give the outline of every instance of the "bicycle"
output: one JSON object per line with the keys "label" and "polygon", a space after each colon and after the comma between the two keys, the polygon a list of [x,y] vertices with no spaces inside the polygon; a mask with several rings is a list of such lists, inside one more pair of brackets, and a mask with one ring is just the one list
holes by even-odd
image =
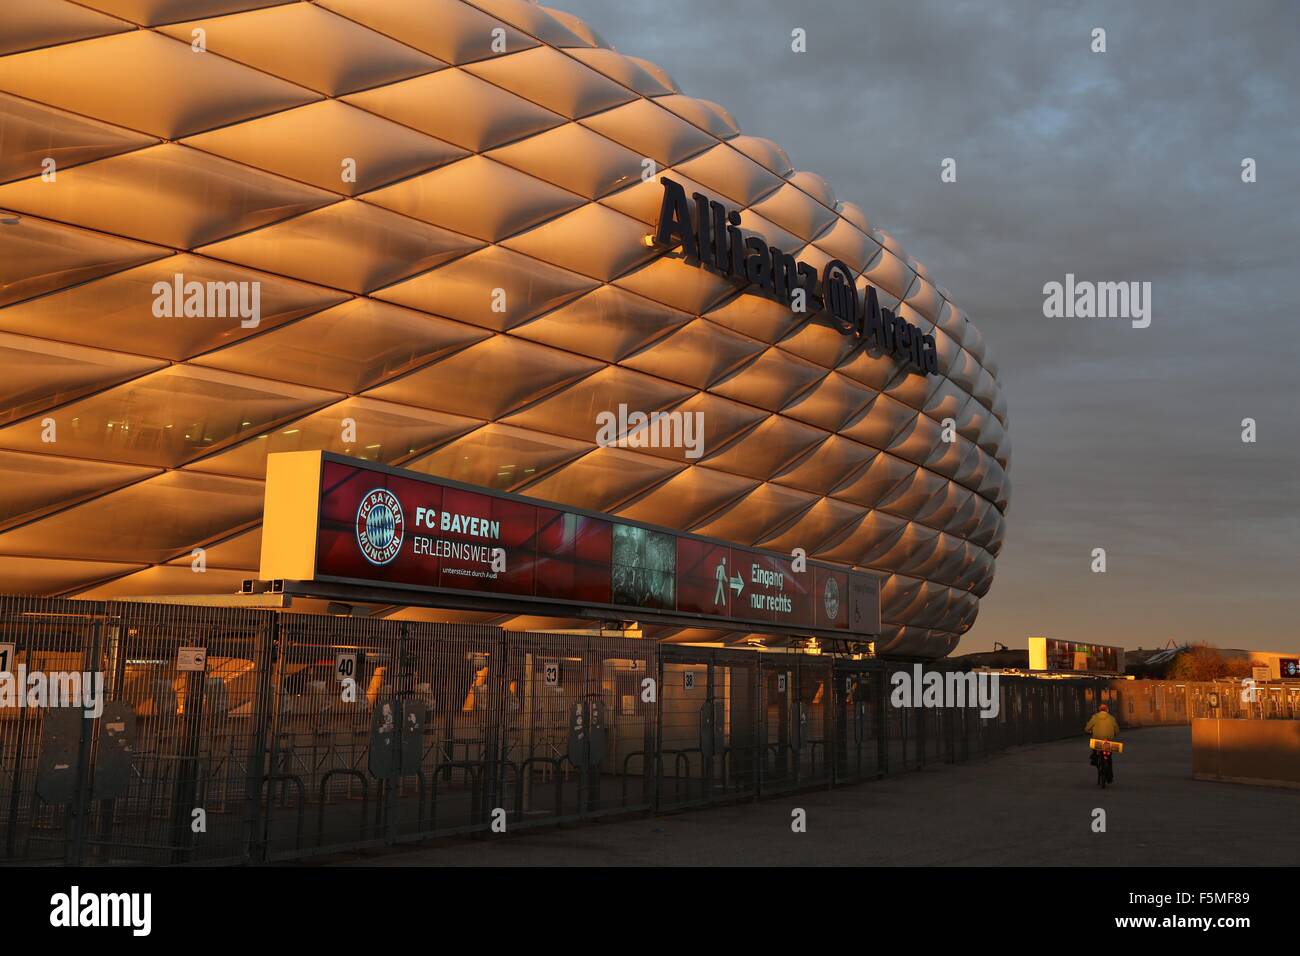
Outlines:
{"label": "bicycle", "polygon": [[1123,752],[1123,746],[1121,742],[1109,740],[1090,739],[1090,748],[1093,752],[1092,761],[1097,770],[1097,786],[1104,789],[1114,781],[1113,763],[1113,754]]}

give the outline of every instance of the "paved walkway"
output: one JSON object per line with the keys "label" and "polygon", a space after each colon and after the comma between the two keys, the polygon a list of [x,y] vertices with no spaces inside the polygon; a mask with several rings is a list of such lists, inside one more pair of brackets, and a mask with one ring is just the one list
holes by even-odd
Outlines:
{"label": "paved walkway", "polygon": [[[1116,760],[1116,787],[1102,791],[1097,788],[1083,739],[1032,746],[965,764],[940,766],[851,787],[780,796],[753,803],[692,810],[666,816],[546,828],[476,840],[450,840],[359,855],[333,863],[394,866],[663,865],[1147,865],[1164,866],[1294,864],[1300,863],[1300,791],[1195,781],[1190,777],[1191,753],[1189,727],[1128,731],[1126,753]],[[807,833],[791,833],[791,810],[797,807],[807,811]],[[1107,812],[1107,833],[1091,832],[1092,812],[1098,806]]]}

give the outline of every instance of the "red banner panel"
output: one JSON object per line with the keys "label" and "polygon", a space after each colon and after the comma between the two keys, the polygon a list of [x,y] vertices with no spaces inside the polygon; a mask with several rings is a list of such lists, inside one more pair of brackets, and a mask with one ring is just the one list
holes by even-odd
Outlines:
{"label": "red banner panel", "polygon": [[677,607],[679,611],[733,617],[732,602],[733,589],[743,584],[732,568],[731,547],[705,540],[682,536],[677,538]]}
{"label": "red banner panel", "polygon": [[684,623],[708,626],[715,621],[737,629],[749,624],[803,630],[839,631],[865,635],[879,632],[879,582],[873,576],[847,572],[813,562],[796,572],[789,556],[566,509],[513,496],[467,488],[413,473],[402,473],[325,454],[320,461],[320,499],[316,517],[315,570],[316,578],[539,599],[607,609],[614,615],[627,608],[682,616]]}
{"label": "red banner panel", "polygon": [[768,552],[734,549],[733,558],[743,587],[733,600],[733,616],[782,625],[812,627],[814,623],[808,590],[812,586],[813,566],[808,566],[804,572],[794,572],[792,558]]}
{"label": "red banner panel", "polygon": [[611,604],[610,583],[610,570],[612,531],[609,522],[583,515],[540,507],[537,511],[538,528],[536,542],[536,596],[596,604]]}

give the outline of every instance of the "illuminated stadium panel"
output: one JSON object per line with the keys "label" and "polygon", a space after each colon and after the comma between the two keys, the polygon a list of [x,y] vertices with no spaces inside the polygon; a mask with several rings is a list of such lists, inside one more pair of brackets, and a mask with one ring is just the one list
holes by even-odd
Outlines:
{"label": "illuminated stadium panel", "polygon": [[[976,327],[922,266],[814,173],[795,171],[777,143],[743,134],[723,107],[685,95],[657,65],[617,52],[574,16],[518,0],[327,0],[274,4],[261,0],[9,0],[0,54],[0,350],[6,381],[0,412],[0,592],[100,596],[232,592],[257,570],[267,453],[317,448],[664,526],[873,571],[883,578],[881,654],[946,655],[974,621],[1004,535],[1010,446],[996,364]],[[816,267],[838,260],[900,317],[934,338],[939,374],[919,374],[819,320],[646,242],[659,216],[662,182],[642,177],[648,160],[687,190],[741,211],[741,229]],[[704,413],[703,453],[598,445],[596,415],[620,408]],[[181,282],[258,284],[257,320],[197,315],[158,305]],[[743,641],[743,634],[648,628],[659,639]],[[528,625],[536,620],[455,611],[439,618]],[[205,548],[206,573],[192,570],[194,549]]]}

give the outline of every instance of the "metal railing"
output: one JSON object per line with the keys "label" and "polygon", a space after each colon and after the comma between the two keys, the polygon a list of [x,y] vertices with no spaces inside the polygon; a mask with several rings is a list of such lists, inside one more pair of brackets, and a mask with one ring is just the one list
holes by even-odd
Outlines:
{"label": "metal railing", "polygon": [[651,641],[250,609],[0,596],[0,664],[21,675],[88,674],[101,682],[98,712],[0,697],[0,862],[169,865],[267,862],[445,836],[661,810],[860,781],[929,765],[973,759],[1012,746],[1078,734],[1098,701],[1116,699],[1108,681],[1001,678],[998,715],[984,720],[972,708],[893,706],[887,665],[875,660],[657,644]]}
{"label": "metal railing", "polygon": [[1113,682],[1119,703],[1117,715],[1124,726],[1135,727],[1189,724],[1192,718],[1216,717],[1228,719],[1300,719],[1300,683],[1293,681],[1247,681],[1226,679],[1205,682],[1140,680]]}

